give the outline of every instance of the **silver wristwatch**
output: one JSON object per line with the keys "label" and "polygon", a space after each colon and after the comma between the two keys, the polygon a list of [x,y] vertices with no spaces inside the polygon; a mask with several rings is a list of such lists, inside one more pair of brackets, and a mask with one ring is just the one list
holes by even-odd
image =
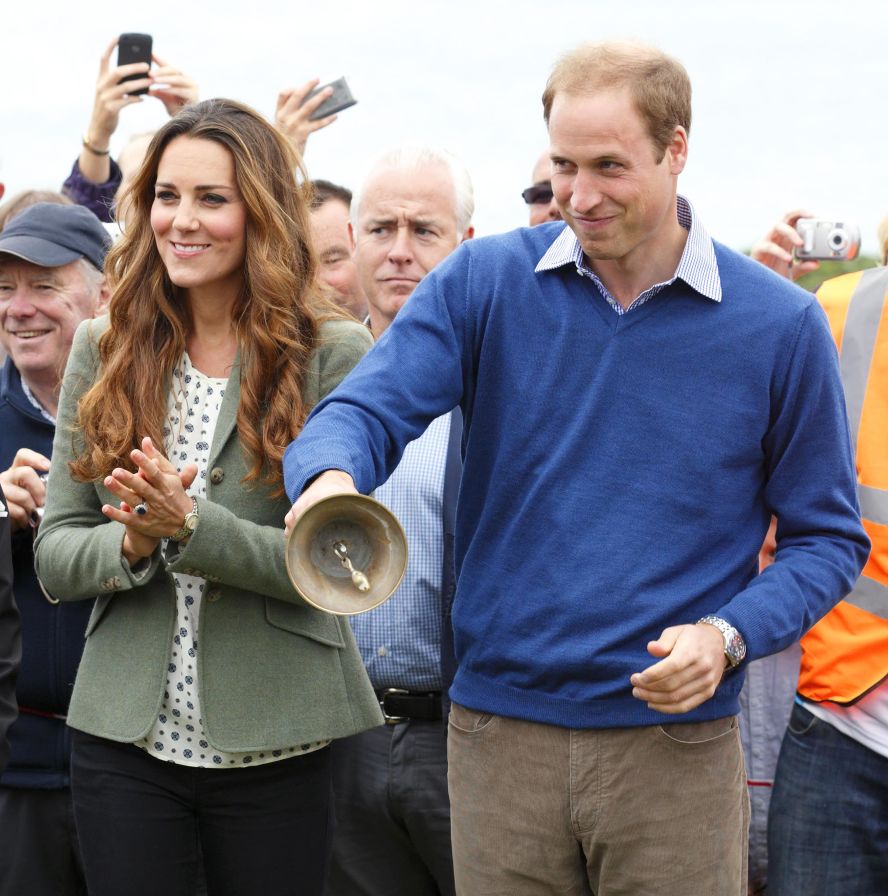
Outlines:
{"label": "silver wristwatch", "polygon": [[195,497],[192,496],[192,509],[184,518],[182,527],[169,537],[171,541],[180,542],[192,535],[197,526],[199,518],[198,503]]}
{"label": "silver wristwatch", "polygon": [[697,624],[708,624],[714,626],[722,633],[724,640],[724,652],[729,668],[735,668],[746,656],[746,644],[740,632],[728,622],[720,617],[712,615],[707,615],[698,620]]}

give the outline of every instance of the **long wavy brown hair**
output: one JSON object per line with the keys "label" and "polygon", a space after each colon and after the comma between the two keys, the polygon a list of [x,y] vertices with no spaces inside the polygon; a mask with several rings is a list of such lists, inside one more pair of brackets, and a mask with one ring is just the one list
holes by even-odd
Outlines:
{"label": "long wavy brown hair", "polygon": [[282,495],[282,459],[285,448],[300,431],[307,413],[301,390],[309,359],[318,343],[318,316],[337,316],[333,305],[321,297],[315,284],[316,262],[310,241],[309,188],[296,181],[302,165],[287,141],[253,109],[229,99],[212,99],[187,107],[155,133],[140,171],[121,200],[119,215],[124,223],[122,236],[106,257],[106,271],[112,291],[109,305],[110,327],[99,340],[100,376],[79,402],[77,420],[84,446],[70,466],[74,478],[96,482],[117,466],[131,467],[129,453],[146,434],[161,447],[172,372],[183,353],[192,323],[183,292],[171,283],[158,251],[150,222],[158,165],[166,147],[178,136],[211,140],[224,146],[233,156],[237,184],[247,210],[243,287],[232,313],[240,352],[240,399],[236,425],[250,469],[244,481],[263,482]]}

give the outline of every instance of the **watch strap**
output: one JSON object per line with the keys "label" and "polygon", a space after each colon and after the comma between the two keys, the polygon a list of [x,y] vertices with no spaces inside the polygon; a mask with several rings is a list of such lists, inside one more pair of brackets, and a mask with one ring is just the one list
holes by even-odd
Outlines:
{"label": "watch strap", "polygon": [[191,495],[192,506],[192,510],[184,517],[182,527],[169,537],[171,541],[179,542],[192,535],[195,529],[199,515],[197,499]]}
{"label": "watch strap", "polygon": [[722,633],[724,641],[724,652],[729,668],[735,668],[746,656],[746,646],[745,641],[739,631],[725,619],[714,615],[707,615],[698,620],[696,624],[708,624],[714,626]]}

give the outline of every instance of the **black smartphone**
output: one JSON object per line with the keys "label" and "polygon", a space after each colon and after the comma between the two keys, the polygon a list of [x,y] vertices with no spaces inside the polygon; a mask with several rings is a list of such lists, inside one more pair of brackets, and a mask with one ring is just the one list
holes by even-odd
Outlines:
{"label": "black smartphone", "polygon": [[[125,33],[120,35],[118,42],[118,49],[117,66],[141,62],[151,64],[152,58],[152,35],[137,33]],[[134,74],[122,78],[119,84],[129,80],[143,79],[145,74]],[[148,87],[132,91],[132,95],[148,94]]]}
{"label": "black smartphone", "polygon": [[313,121],[330,116],[356,104],[357,100],[353,97],[345,78],[343,77],[328,84],[319,86],[307,95],[303,103],[327,87],[333,87],[333,93],[310,115],[309,120]]}

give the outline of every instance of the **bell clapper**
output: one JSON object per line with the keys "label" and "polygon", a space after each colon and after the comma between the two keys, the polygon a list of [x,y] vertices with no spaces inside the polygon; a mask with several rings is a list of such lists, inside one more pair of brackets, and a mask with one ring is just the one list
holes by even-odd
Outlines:
{"label": "bell clapper", "polygon": [[334,543],[332,546],[333,551],[340,561],[342,565],[350,574],[353,585],[360,591],[364,593],[370,590],[370,583],[367,577],[362,571],[355,569],[348,555],[348,550],[347,545],[343,542],[339,541]]}

